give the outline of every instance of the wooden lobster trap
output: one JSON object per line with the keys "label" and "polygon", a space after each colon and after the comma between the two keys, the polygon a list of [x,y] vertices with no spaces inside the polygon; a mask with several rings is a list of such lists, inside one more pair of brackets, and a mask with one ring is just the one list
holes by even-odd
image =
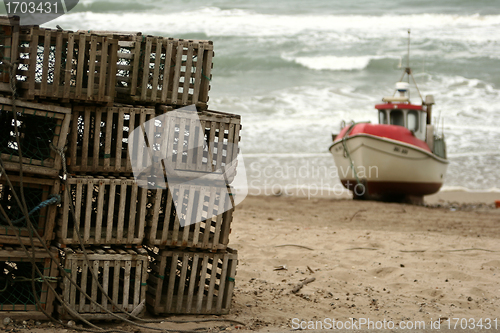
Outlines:
{"label": "wooden lobster trap", "polygon": [[[49,315],[53,315],[55,294],[49,286],[55,289],[57,287],[59,276],[58,263],[51,260],[50,255],[44,249],[27,247],[30,256],[39,270],[43,274],[43,278],[36,271],[33,275],[33,263],[21,246],[8,246],[0,248],[0,264],[2,268],[0,272],[0,288],[2,288],[2,292],[0,292],[0,318],[4,317],[8,317],[12,319],[28,319],[42,320],[47,318],[41,309],[46,311]],[[53,256],[59,261],[59,252],[55,249],[51,249]],[[34,289],[31,282],[34,281]]]}
{"label": "wooden lobster trap", "polygon": [[[61,157],[55,149],[61,149],[65,147],[71,118],[71,109],[59,106],[21,101],[15,101],[16,106],[18,139],[16,135],[13,101],[7,98],[0,97],[0,156],[7,170],[20,171],[19,160],[23,162],[23,170],[30,173],[54,177],[58,176],[62,166]],[[19,155],[19,146],[22,154],[22,160]]]}
{"label": "wooden lobster trap", "polygon": [[149,311],[155,314],[227,314],[230,310],[235,281],[237,262],[237,251],[229,248],[224,253],[190,252],[186,250],[182,251],[176,250],[164,250],[152,249],[148,251],[151,258],[150,268],[151,272],[149,276],[146,303]]}
{"label": "wooden lobster trap", "polygon": [[11,68],[11,64],[17,60],[19,55],[18,51],[19,39],[19,24],[20,20],[19,17],[14,17],[0,16],[0,91],[11,92],[10,78]]}
{"label": "wooden lobster trap", "polygon": [[116,87],[116,101],[123,103],[138,102],[142,103],[165,104],[176,106],[184,106],[194,104],[200,109],[206,109],[209,98],[208,94],[210,87],[213,54],[213,42],[202,40],[188,40],[150,36],[144,36],[139,33],[124,33],[107,31],[88,31],[88,33],[111,37],[119,40],[118,45]]}
{"label": "wooden lobster trap", "polygon": [[71,130],[68,151],[68,168],[70,172],[79,173],[83,172],[102,173],[125,173],[129,174],[133,173],[131,162],[128,155],[129,149],[129,135],[137,127],[154,118],[155,109],[122,105],[113,107],[79,106],[73,107]]}
{"label": "wooden lobster trap", "polygon": [[214,111],[206,111],[198,112],[182,109],[164,112],[164,107],[159,107],[157,111],[161,114],[155,118],[162,123],[163,132],[155,137],[155,144],[159,146],[161,152],[166,152],[161,157],[165,163],[167,177],[178,178],[197,178],[211,174],[213,178],[225,180],[230,184],[235,174],[237,156],[239,152],[239,147],[241,123],[241,117],[238,115]]}
{"label": "wooden lobster trap", "polygon": [[[63,194],[63,201],[59,215],[58,222],[57,237],[61,244],[65,245],[72,244],[79,244],[78,231],[85,245],[96,244],[109,244],[124,245],[141,244],[144,236],[144,223],[146,215],[147,189],[139,187],[133,179],[123,177],[119,178],[109,177],[86,177],[69,178]],[[69,205],[74,205],[75,219],[71,214]]]}
{"label": "wooden lobster trap", "polygon": [[174,185],[168,184],[168,189],[157,189],[149,191],[148,202],[147,226],[145,236],[145,242],[152,246],[161,246],[204,249],[214,251],[226,249],[229,242],[229,238],[234,209],[230,198],[232,194],[227,186],[199,185],[188,183]]}
{"label": "wooden lobster trap", "polygon": [[[7,174],[12,185],[10,186],[4,173],[0,178],[0,204],[6,212],[14,227],[11,227],[7,220],[0,213],[0,244],[19,244],[18,234],[21,238],[22,245],[31,245],[30,235],[35,246],[41,246],[44,242],[47,246],[54,237],[54,228],[57,209],[56,204],[57,204],[60,187],[60,183],[59,179],[48,179],[36,178],[24,176],[21,183],[19,175]],[[24,197],[29,213],[29,220],[33,228],[31,228],[22,209],[22,205],[21,186],[23,191]],[[14,194],[21,200],[21,206],[17,201]],[[49,203],[48,206],[40,205],[43,203]],[[36,234],[40,236],[41,240],[39,240]]]}
{"label": "wooden lobster trap", "polygon": [[84,33],[75,33],[70,31],[47,29],[36,26],[21,27],[19,44],[20,65],[17,72],[18,86],[22,89],[23,95],[26,99],[43,98],[56,99],[66,101],[85,101],[97,103],[110,103],[114,102],[115,92],[118,40],[102,36],[91,35]]}
{"label": "wooden lobster trap", "polygon": [[[63,249],[63,266],[70,277],[64,277],[60,285],[62,290],[62,297],[68,307],[84,318],[97,320],[104,319],[116,319],[111,313],[124,316],[124,311],[129,313],[145,302],[148,273],[148,258],[146,250],[139,248],[114,248],[92,247],[87,249],[87,258],[81,249],[72,249],[68,247]],[[62,305],[58,305],[58,311],[61,318],[71,319],[71,312]],[[71,283],[69,278],[82,288],[82,291],[77,290],[76,286]],[[93,276],[92,271],[97,277],[97,282]],[[98,282],[103,289],[99,289]]]}

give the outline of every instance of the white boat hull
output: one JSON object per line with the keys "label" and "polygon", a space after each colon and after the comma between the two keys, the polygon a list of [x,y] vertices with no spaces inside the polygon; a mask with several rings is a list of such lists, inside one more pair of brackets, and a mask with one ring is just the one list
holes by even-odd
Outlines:
{"label": "white boat hull", "polygon": [[[345,142],[337,141],[329,148],[334,158],[340,180],[345,187],[353,191],[355,196],[398,196],[405,195],[418,197],[435,193],[441,188],[449,161],[418,147],[394,140],[365,134],[357,134],[346,138]],[[346,145],[349,154],[345,153],[344,144]],[[364,186],[357,186],[359,181]],[[351,165],[351,160],[354,167],[354,170]]]}

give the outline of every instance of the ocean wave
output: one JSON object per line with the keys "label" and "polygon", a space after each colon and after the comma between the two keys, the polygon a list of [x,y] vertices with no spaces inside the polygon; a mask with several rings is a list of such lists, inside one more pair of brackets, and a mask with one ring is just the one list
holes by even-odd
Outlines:
{"label": "ocean wave", "polygon": [[[393,15],[372,16],[364,15],[279,15],[263,14],[248,10],[232,9],[225,10],[215,7],[208,7],[189,11],[158,13],[157,9],[147,12],[99,13],[90,11],[70,13],[59,18],[50,25],[63,24],[73,29],[101,29],[114,30],[122,26],[127,26],[127,30],[136,30],[150,32],[161,32],[172,34],[195,33],[205,33],[209,36],[259,36],[294,35],[310,31],[331,32],[338,32],[344,34],[361,34],[365,37],[378,38],[394,37],[394,32],[403,30],[409,27],[419,31],[417,35],[434,34],[436,30],[442,29],[440,35],[433,35],[438,39],[447,38],[456,40],[469,39],[491,40],[500,25],[500,15],[461,15],[437,14]],[[96,4],[90,3],[89,8]]]}
{"label": "ocean wave", "polygon": [[352,57],[344,56],[322,56],[300,57],[283,56],[283,59],[294,62],[310,69],[317,70],[332,70],[336,71],[341,70],[361,70],[367,68],[372,60],[387,59],[400,59],[395,57],[391,58],[382,56],[350,56]]}

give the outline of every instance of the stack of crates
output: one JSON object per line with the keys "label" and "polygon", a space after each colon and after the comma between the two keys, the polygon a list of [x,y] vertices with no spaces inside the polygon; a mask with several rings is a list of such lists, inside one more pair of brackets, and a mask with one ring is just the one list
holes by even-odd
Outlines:
{"label": "stack of crates", "polygon": [[[0,16],[0,158],[2,166],[0,173],[0,204],[2,208],[0,215],[0,317],[44,319],[46,314],[52,315],[54,308],[55,291],[59,280],[59,251],[50,245],[54,238],[54,230],[61,185],[59,174],[62,164],[62,158],[57,151],[63,149],[66,144],[71,118],[71,108],[61,104],[41,103],[13,98],[13,93],[18,87],[11,84],[11,77],[18,74],[12,63],[19,60],[19,52],[21,36],[19,20]],[[48,251],[44,251],[44,246],[48,246]],[[27,219],[25,213],[29,215]]]}
{"label": "stack of crates", "polygon": [[[9,283],[19,275],[18,281],[29,281],[20,271],[18,262],[40,263],[45,279],[38,278],[39,291],[48,293],[42,302],[34,302],[32,308],[13,303],[9,308],[0,307],[0,314],[26,313],[40,310],[40,303],[50,315],[55,307],[59,318],[72,318],[71,312],[90,319],[113,319],[145,306],[154,314],[184,313],[223,314],[230,310],[237,262],[237,251],[228,248],[234,205],[230,184],[235,176],[241,125],[240,116],[208,109],[214,43],[209,41],[180,39],[102,31],[73,31],[46,29],[36,26],[20,26],[17,19],[0,17],[0,157],[6,171],[0,178],[0,201],[13,225],[0,215],[0,243],[9,245],[0,249],[0,257],[14,260],[2,262],[6,268],[2,279]],[[42,254],[41,245],[58,247],[50,256],[38,254],[34,261],[21,251],[21,243]],[[30,216],[28,223],[18,202],[24,196]],[[53,306],[55,282],[61,292],[62,303]],[[28,298],[9,296],[8,299],[40,299],[33,290]],[[65,274],[58,274],[59,264]]]}

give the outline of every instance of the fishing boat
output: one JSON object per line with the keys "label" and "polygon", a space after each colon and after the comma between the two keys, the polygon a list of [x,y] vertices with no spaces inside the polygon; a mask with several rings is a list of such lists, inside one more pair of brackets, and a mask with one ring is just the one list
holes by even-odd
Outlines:
{"label": "fishing boat", "polygon": [[[434,99],[432,95],[421,97],[408,60],[408,64],[392,96],[384,97],[381,104],[374,105],[378,116],[378,125],[366,122],[342,124],[340,133],[333,136],[333,143],[329,149],[334,159],[340,180],[344,187],[352,191],[354,199],[363,199],[419,203],[423,203],[423,196],[438,192],[443,183],[448,164],[444,134],[440,134],[431,122]],[[421,100],[421,104],[413,104],[410,100],[410,77]]]}

